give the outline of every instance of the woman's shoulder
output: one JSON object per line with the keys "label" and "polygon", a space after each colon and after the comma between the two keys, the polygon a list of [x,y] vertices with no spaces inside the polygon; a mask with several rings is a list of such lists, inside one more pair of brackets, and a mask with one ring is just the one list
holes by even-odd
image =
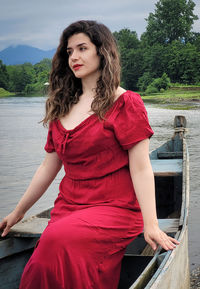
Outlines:
{"label": "woman's shoulder", "polygon": [[137,93],[130,90],[121,89],[117,91],[119,94],[110,110],[108,111],[106,116],[108,121],[112,121],[116,119],[117,118],[124,118],[125,115],[129,115],[133,117],[133,115],[134,113],[136,117],[136,112],[141,112],[145,111],[144,103],[143,102],[140,95]]}
{"label": "woman's shoulder", "polygon": [[122,97],[120,96],[127,92],[127,90],[119,86],[116,90],[114,100],[115,101],[120,97]]}
{"label": "woman's shoulder", "polygon": [[135,105],[143,105],[143,102],[141,98],[140,94],[137,93],[133,91],[129,90],[125,90],[124,88],[120,87],[116,90],[116,94],[115,101],[116,103],[119,98],[120,101],[121,99],[123,103]]}

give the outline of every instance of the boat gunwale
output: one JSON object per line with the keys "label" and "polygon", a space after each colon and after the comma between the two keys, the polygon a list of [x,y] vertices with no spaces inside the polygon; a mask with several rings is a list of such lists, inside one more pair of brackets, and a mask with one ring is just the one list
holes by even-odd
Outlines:
{"label": "boat gunwale", "polygon": [[[189,197],[189,156],[188,149],[185,136],[182,138],[183,144],[183,164],[182,191],[182,198],[183,196],[182,203],[180,222],[181,230],[176,233],[175,237],[181,244],[183,240],[187,230],[188,219]],[[166,272],[167,268],[169,268],[170,264],[174,259],[175,254],[176,255],[179,248],[179,244],[174,250],[171,250],[167,252],[163,260],[158,268],[152,277],[149,282],[145,287],[145,289],[151,289],[158,288],[157,286],[163,276]],[[135,289],[134,287],[130,289]]]}
{"label": "boat gunwale", "polygon": [[[179,220],[179,227],[181,229],[176,232],[175,238],[180,242],[182,241],[186,233],[187,229],[188,219],[189,197],[189,156],[188,149],[185,136],[186,128],[175,128],[175,132],[173,137],[168,141],[164,143],[159,147],[150,153],[160,150],[158,149],[166,144],[168,144],[174,140],[177,135],[182,143],[183,152],[182,159],[182,197],[181,212]],[[178,246],[174,250],[170,250],[166,252],[164,257],[162,261],[157,269],[149,281],[144,288],[149,289],[158,288],[155,283],[158,283],[174,258],[178,250]],[[140,284],[143,281],[142,277],[146,275],[148,271],[146,270],[150,264],[156,262],[159,256],[156,251],[155,255],[148,265],[141,274],[129,288],[130,289],[141,289]],[[159,252],[162,250],[160,248]]]}

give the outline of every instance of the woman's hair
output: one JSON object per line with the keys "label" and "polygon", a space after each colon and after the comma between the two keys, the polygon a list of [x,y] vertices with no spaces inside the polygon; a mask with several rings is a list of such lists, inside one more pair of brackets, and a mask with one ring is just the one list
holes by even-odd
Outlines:
{"label": "woman's hair", "polygon": [[50,121],[62,117],[68,113],[72,105],[78,102],[79,98],[82,93],[82,86],[81,79],[75,77],[69,66],[68,61],[67,46],[69,37],[75,34],[82,33],[86,34],[90,39],[90,40],[96,47],[97,53],[100,57],[100,66],[101,74],[97,82],[95,96],[91,106],[92,111],[96,113],[100,119],[103,119],[106,112],[114,102],[114,93],[120,82],[120,62],[116,42],[110,30],[104,25],[95,21],[89,21],[83,20],[71,24],[64,30],[61,36],[59,45],[52,61],[52,69],[50,74],[49,97],[46,102],[46,114],[43,120],[43,124],[45,125]]}

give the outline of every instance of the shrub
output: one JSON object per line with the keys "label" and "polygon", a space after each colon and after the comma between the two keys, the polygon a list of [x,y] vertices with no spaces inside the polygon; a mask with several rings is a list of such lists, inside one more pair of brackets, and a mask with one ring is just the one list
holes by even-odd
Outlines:
{"label": "shrub", "polygon": [[158,93],[158,89],[154,86],[151,84],[149,85],[148,86],[145,92],[147,94]]}
{"label": "shrub", "polygon": [[162,92],[167,89],[171,86],[170,79],[167,75],[168,74],[164,73],[161,78],[157,78],[153,80],[154,81],[150,83],[147,88],[145,92],[148,94],[155,93],[160,91]]}
{"label": "shrub", "polygon": [[139,79],[137,83],[137,85],[140,91],[145,91],[150,83],[153,83],[151,82],[155,79],[151,76],[150,72],[145,72]]}

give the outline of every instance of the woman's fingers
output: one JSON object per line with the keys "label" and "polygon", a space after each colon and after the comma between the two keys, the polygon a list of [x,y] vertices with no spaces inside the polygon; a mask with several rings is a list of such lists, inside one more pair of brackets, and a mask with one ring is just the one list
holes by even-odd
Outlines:
{"label": "woman's fingers", "polygon": [[0,231],[4,231],[3,232],[1,235],[3,238],[5,235],[5,229],[7,233],[6,226],[7,228],[7,222],[8,221],[4,220],[0,223]]}
{"label": "woman's fingers", "polygon": [[11,228],[13,226],[22,219],[24,215],[19,215],[14,212],[16,211],[14,211],[8,215],[8,216],[4,218],[2,222],[0,224],[0,230],[4,232],[1,235],[1,237],[5,237],[7,235]]}
{"label": "woman's fingers", "polygon": [[146,240],[155,252],[156,248],[157,250],[157,246],[156,242],[155,242],[151,239],[150,238]]}
{"label": "woman's fingers", "polygon": [[178,245],[180,244],[180,242],[174,238],[173,238],[169,236],[168,236],[170,240],[174,243]]}
{"label": "woman's fingers", "polygon": [[4,229],[2,235],[1,233],[1,237],[5,237],[8,233],[10,230],[11,226],[7,225]]}
{"label": "woman's fingers", "polygon": [[166,250],[172,250],[177,247],[176,246],[174,243],[175,242],[172,242],[169,238],[164,240],[159,244]]}
{"label": "woman's fingers", "polygon": [[158,229],[151,232],[146,233],[145,238],[145,240],[149,243],[153,250],[156,250],[158,244],[159,245],[164,249],[167,250],[172,250],[180,243],[177,240],[169,236],[158,228]]}

